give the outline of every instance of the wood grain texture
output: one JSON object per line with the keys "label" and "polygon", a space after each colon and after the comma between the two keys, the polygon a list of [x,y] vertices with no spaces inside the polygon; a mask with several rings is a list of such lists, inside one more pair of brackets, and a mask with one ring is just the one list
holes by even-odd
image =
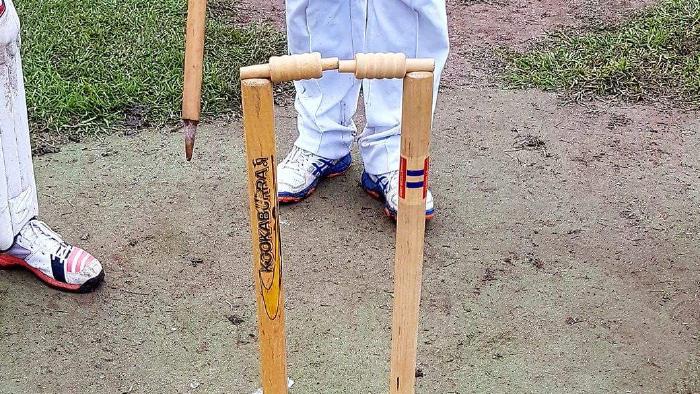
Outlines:
{"label": "wood grain texture", "polygon": [[294,55],[274,56],[269,59],[270,71],[270,79],[274,82],[281,82],[306,79],[314,79],[321,78],[323,72],[322,59],[319,52]]}
{"label": "wood grain texture", "polygon": [[270,79],[273,83],[300,80],[321,78],[324,70],[333,70],[338,68],[338,58],[321,58],[320,53],[313,53],[278,56],[271,57],[268,64],[264,64],[241,67],[240,72],[240,80],[259,78]]}
{"label": "wood grain texture", "polygon": [[242,81],[243,122],[245,140],[252,244],[253,270],[257,303],[257,317],[258,321],[262,386],[265,394],[287,393],[286,348],[284,298],[282,283],[282,263],[276,180],[276,150],[272,83],[265,79],[249,79]]}
{"label": "wood grain texture", "polygon": [[424,58],[411,58],[407,59],[404,54],[398,53],[357,53],[354,60],[340,60],[337,68],[340,73],[354,73],[358,79],[373,79],[404,78],[407,73],[420,71],[433,72],[435,68],[435,63],[434,59]]}
{"label": "wood grain texture", "polygon": [[425,227],[425,212],[430,138],[432,118],[433,72],[415,72],[405,75],[403,89],[403,106],[401,144],[400,192],[397,221],[394,296],[392,326],[392,340],[390,386],[390,393],[414,393],[418,326],[421,291]]}
{"label": "wood grain texture", "polygon": [[189,0],[188,5],[184,74],[182,118],[186,120],[199,121],[201,108],[201,95],[205,35],[206,15],[206,10],[207,4],[206,0]]}
{"label": "wood grain texture", "polygon": [[240,69],[240,80],[259,78],[269,79],[275,82],[280,82],[320,78],[323,71],[332,70],[337,70],[342,73],[353,73],[359,79],[371,79],[404,78],[407,73],[412,72],[425,71],[432,72],[436,68],[434,59],[423,58],[409,59],[402,53],[357,53],[354,60],[340,60],[336,58],[321,58],[319,53],[289,55],[271,57],[269,63],[265,64],[247,66]]}
{"label": "wood grain texture", "polygon": [[372,79],[403,78],[406,74],[406,56],[402,53],[359,53],[355,55],[355,76],[359,79]]}

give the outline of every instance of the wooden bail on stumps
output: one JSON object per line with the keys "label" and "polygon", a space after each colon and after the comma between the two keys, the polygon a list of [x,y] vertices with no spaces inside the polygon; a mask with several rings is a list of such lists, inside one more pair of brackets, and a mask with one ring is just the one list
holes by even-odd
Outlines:
{"label": "wooden bail on stumps", "polygon": [[240,68],[240,79],[269,79],[273,82],[282,82],[321,78],[324,70],[337,70],[343,73],[353,73],[359,79],[371,79],[404,78],[407,73],[416,72],[433,72],[435,68],[435,59],[423,58],[414,58],[408,59],[403,53],[357,53],[354,60],[340,60],[336,57],[323,59],[319,53],[302,54],[271,57],[268,64],[263,64],[244,67]]}
{"label": "wooden bail on stumps", "polygon": [[384,54],[378,53],[358,53],[355,58],[356,63],[355,76],[359,79],[374,79],[397,78],[403,78],[406,73],[406,56],[401,53],[388,53]]}
{"label": "wooden bail on stumps", "polygon": [[257,65],[244,67],[240,68],[240,80],[259,78],[268,79],[275,83],[299,80],[312,79],[321,78],[324,70],[338,69],[338,58],[321,58],[320,52],[293,55],[275,56],[271,57],[268,64]]}
{"label": "wooden bail on stumps", "polygon": [[307,54],[295,55],[274,56],[270,58],[269,62],[270,68],[270,79],[274,82],[278,82],[307,79],[321,78],[323,70],[321,63],[321,54],[316,52]]}
{"label": "wooden bail on stumps", "polygon": [[435,64],[434,60],[425,58],[407,59],[405,54],[401,53],[357,53],[354,60],[340,60],[338,66],[338,71],[344,73],[353,73],[359,79],[395,79],[404,78],[407,73],[420,71],[431,72],[435,70]]}

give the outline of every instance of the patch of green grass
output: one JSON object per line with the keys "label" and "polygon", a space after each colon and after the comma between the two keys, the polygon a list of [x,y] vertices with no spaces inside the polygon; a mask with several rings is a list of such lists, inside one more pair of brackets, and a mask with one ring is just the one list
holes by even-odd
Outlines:
{"label": "patch of green grass", "polygon": [[596,96],[614,97],[629,101],[658,100],[700,106],[700,0],[663,0],[658,4],[640,13],[621,25],[580,35],[574,35],[564,32],[555,33],[531,51],[508,56],[505,72],[505,79],[510,86],[519,88],[536,87],[548,90],[567,90],[577,99],[589,99]]}
{"label": "patch of green grass", "polygon": [[[30,122],[34,131],[56,131],[70,134],[103,131],[122,125],[127,117],[136,118],[138,123],[158,125],[178,118],[181,104],[186,0],[14,0],[22,21],[23,43],[23,58]],[[239,99],[238,70],[240,66],[264,61],[271,55],[284,51],[284,36],[271,28],[260,26],[236,28],[228,24],[224,18],[213,15],[210,8],[208,18],[203,99],[204,114],[217,114],[235,107]]]}

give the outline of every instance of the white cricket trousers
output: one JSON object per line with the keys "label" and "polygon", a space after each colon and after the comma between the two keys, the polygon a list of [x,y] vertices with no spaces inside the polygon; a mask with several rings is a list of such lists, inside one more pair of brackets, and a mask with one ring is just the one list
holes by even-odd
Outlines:
{"label": "white cricket trousers", "polygon": [[12,0],[0,0],[0,11],[5,10],[0,17],[0,213],[0,250],[6,250],[11,246],[20,229],[32,218],[38,214],[37,194],[33,171],[24,86],[20,54],[20,28],[19,19]]}
{"label": "white cricket trousers", "polygon": [[[444,0],[286,0],[288,44],[290,54],[318,52],[324,57],[337,57],[351,60],[357,52],[403,52],[409,57],[435,58],[436,62],[435,79],[435,99],[437,95],[440,77],[448,55],[449,45],[445,4]],[[337,159],[349,154],[356,130],[353,120],[361,86],[365,103],[367,124],[357,140],[367,173],[380,174],[398,169],[399,158],[402,87],[402,80],[356,80],[353,75],[327,71],[321,79],[295,82],[296,92],[295,107],[298,113],[298,126],[299,136],[295,143],[298,147],[330,159]]]}

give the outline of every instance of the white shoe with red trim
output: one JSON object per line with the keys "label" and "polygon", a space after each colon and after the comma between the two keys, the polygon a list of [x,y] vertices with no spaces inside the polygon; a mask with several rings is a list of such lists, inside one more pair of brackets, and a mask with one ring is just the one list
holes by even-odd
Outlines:
{"label": "white shoe with red trim", "polygon": [[72,246],[63,241],[59,235],[53,231],[43,222],[33,219],[22,228],[16,238],[13,246],[7,251],[0,253],[0,269],[21,267],[29,270],[47,284],[61,290],[85,293],[93,290],[103,281],[104,273],[102,266],[98,260],[80,248]]}

